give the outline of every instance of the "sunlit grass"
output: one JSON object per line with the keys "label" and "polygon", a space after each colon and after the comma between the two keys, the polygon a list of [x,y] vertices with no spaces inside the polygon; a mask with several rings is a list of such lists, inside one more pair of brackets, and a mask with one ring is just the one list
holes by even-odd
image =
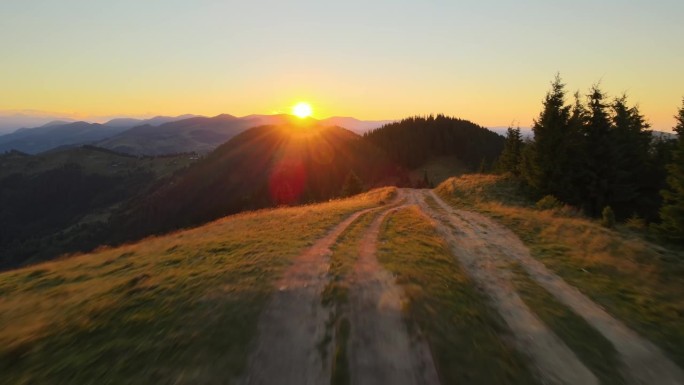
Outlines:
{"label": "sunlit grass", "polygon": [[352,212],[389,201],[396,190],[385,188],[351,198],[317,205],[267,210],[227,217],[197,228],[141,241],[137,243],[46,263],[0,274],[0,383],[78,384],[221,383],[239,374],[244,367],[249,344],[255,334],[258,316],[273,288],[274,281],[295,256]]}

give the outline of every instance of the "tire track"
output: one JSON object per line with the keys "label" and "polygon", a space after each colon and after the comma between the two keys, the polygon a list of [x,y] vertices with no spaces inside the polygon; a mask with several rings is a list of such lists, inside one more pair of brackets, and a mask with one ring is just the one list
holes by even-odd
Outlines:
{"label": "tire track", "polygon": [[438,376],[427,344],[418,338],[409,334],[402,310],[403,294],[392,275],[380,265],[376,257],[378,239],[381,225],[387,216],[397,210],[408,207],[404,205],[384,211],[372,222],[360,242],[359,255],[351,281],[349,297],[349,306],[351,327],[349,360],[352,384],[358,385],[385,384],[401,385],[418,384],[439,384]]}
{"label": "tire track", "polygon": [[528,249],[513,232],[481,214],[451,208],[431,191],[431,195],[445,211],[456,217],[463,227],[469,227],[473,233],[483,234],[492,249],[499,250],[497,254],[509,260],[517,261],[530,276],[550,293],[584,319],[610,341],[614,346],[623,362],[623,369],[629,382],[633,384],[657,384],[667,385],[684,384],[684,372],[663,354],[659,348],[630,329],[620,321],[614,318],[598,305],[554,273],[547,269],[545,265],[531,256]]}
{"label": "tire track", "polygon": [[[345,230],[362,215],[377,209],[377,207],[356,212],[337,225],[324,237],[315,242],[311,247],[295,258],[278,283],[276,292],[268,303],[259,320],[257,341],[248,359],[246,374],[238,383],[248,385],[280,384],[285,385],[316,385],[330,383],[330,362],[325,361],[318,345],[323,340],[326,330],[325,324],[332,310],[321,303],[321,294],[329,279],[328,275],[331,247]],[[399,201],[403,193],[399,192],[394,201]]]}
{"label": "tire track", "polygon": [[490,297],[494,306],[512,331],[514,339],[519,349],[530,357],[535,368],[541,376],[544,383],[561,384],[599,384],[598,380],[590,370],[586,368],[576,356],[529,308],[518,295],[512,282],[512,276],[505,258],[501,258],[500,251],[490,247],[488,237],[476,232],[461,219],[453,215],[449,215],[450,210],[435,196],[436,200],[444,210],[443,214],[429,207],[424,200],[424,192],[413,190],[412,198],[427,215],[435,220],[438,232],[443,236],[455,255],[472,278]]}

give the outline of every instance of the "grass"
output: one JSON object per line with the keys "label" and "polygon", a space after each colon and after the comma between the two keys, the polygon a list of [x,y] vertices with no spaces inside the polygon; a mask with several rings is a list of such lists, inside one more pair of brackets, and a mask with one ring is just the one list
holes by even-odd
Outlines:
{"label": "grass", "polygon": [[474,285],[457,261],[450,253],[441,237],[437,234],[434,226],[415,206],[395,212],[384,222],[381,234],[378,258],[381,264],[396,276],[408,300],[405,310],[410,322],[422,331],[429,344],[442,384],[473,383],[484,384],[514,383],[518,384],[537,383],[533,375],[528,369],[525,358],[520,355],[507,337],[510,333],[497,312],[486,305],[487,299]]}
{"label": "grass", "polygon": [[201,227],[145,240],[138,243],[58,260],[0,274],[0,382],[10,384],[146,384],[150,383],[203,384],[223,383],[241,373],[245,366],[250,343],[255,335],[259,314],[273,290],[273,283],[294,257],[353,211],[386,203],[394,193],[394,189],[382,189],[348,199],[316,205],[252,212],[224,218]]}
{"label": "grass", "polygon": [[557,300],[546,290],[533,280],[529,276],[519,265],[515,264],[512,268],[516,288],[522,299],[537,315],[577,356],[596,376],[602,384],[607,385],[611,384],[620,385],[626,383],[620,371],[622,365],[617,352],[611,342],[579,316]]}
{"label": "grass", "polygon": [[474,209],[494,218],[517,234],[530,249],[532,255],[569,283],[578,288],[617,318],[664,349],[679,366],[684,367],[684,256],[681,252],[653,244],[632,232],[605,229],[596,221],[581,217],[569,210],[534,210],[517,183],[510,178],[491,175],[472,175],[448,180],[435,190],[450,204]]}

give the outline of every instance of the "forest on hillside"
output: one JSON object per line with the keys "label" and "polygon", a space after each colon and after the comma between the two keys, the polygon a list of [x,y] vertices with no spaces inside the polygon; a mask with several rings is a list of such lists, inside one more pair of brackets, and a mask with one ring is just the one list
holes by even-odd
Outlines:
{"label": "forest on hillside", "polygon": [[438,116],[412,117],[387,125],[364,134],[364,139],[381,149],[396,163],[408,169],[418,168],[433,157],[454,155],[473,170],[477,170],[482,163],[491,164],[500,154],[504,145],[504,139],[499,135],[469,121],[439,114]]}

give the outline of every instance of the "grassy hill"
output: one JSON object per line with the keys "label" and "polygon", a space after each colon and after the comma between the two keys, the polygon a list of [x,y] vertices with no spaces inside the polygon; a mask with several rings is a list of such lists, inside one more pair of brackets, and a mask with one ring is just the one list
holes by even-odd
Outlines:
{"label": "grassy hill", "polygon": [[[529,355],[512,341],[518,338],[480,282],[437,225],[439,206],[428,191],[384,188],[346,199],[311,205],[263,210],[225,217],[199,227],[23,268],[0,274],[0,380],[4,383],[88,384],[149,383],[232,383],[248,369],[249,353],[258,339],[257,327],[270,299],[286,288],[276,285],[303,252],[356,212],[358,218],[342,231],[326,256],[330,262],[326,285],[318,300],[332,313],[319,349],[334,345],[332,382],[345,383],[351,376],[349,329],[354,330],[354,291],[360,250],[365,246],[373,223],[381,223],[377,237],[377,260],[402,290],[401,314],[412,336],[427,340],[441,383],[540,383],[539,373]],[[514,180],[504,176],[470,174],[446,180],[434,192],[452,207],[483,213],[515,232],[538,261],[631,328],[658,345],[679,365],[684,365],[684,330],[681,326],[684,260],[682,251],[654,245],[634,230],[621,226],[611,231],[565,207],[539,211]],[[511,261],[496,268],[505,269],[525,305],[604,383],[625,384],[626,376],[617,351],[588,321],[552,295],[518,265]],[[486,227],[481,239],[500,239],[495,227]],[[471,229],[454,229],[455,236]],[[495,245],[486,245],[484,250],[494,252]],[[503,247],[501,257],[510,251]]]}
{"label": "grassy hill", "polygon": [[322,204],[254,212],[224,218],[197,228],[145,240],[138,243],[46,263],[0,274],[0,383],[80,384],[224,383],[244,369],[247,347],[256,331],[257,318],[271,292],[274,282],[292,258],[348,215],[357,210],[382,205],[392,197],[394,189],[385,188],[344,200],[337,200]]}

